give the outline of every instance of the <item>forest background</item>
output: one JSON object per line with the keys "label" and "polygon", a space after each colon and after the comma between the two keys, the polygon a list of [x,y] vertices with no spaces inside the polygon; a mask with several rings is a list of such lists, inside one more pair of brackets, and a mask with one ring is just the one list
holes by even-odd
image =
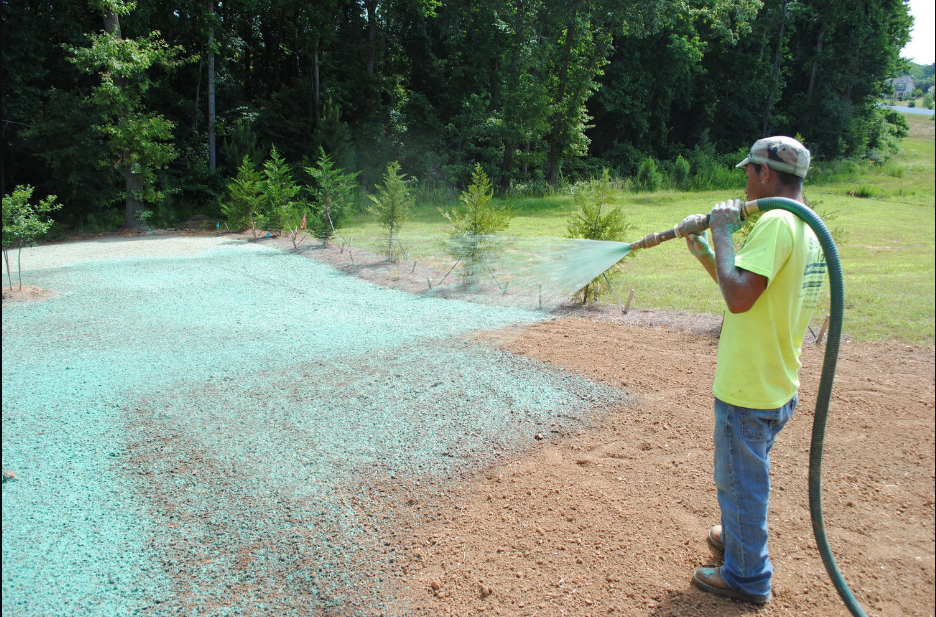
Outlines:
{"label": "forest background", "polygon": [[33,185],[37,196],[55,194],[64,206],[56,214],[56,229],[107,230],[136,222],[129,212],[149,211],[156,222],[167,224],[200,214],[219,218],[227,184],[246,154],[259,166],[274,147],[299,176],[324,150],[341,170],[357,173],[362,205],[391,162],[398,161],[420,200],[453,201],[479,163],[501,196],[544,195],[576,180],[599,177],[605,167],[616,178],[631,178],[650,159],[664,171],[689,163],[688,188],[707,188],[757,137],[779,133],[800,136],[818,160],[861,159],[883,164],[896,151],[908,125],[901,115],[877,105],[889,78],[910,71],[923,91],[933,82],[933,66],[914,66],[899,57],[913,22],[903,0],[716,0],[712,1],[464,0],[232,0],[221,3],[189,0],[46,2],[3,1],[3,195],[20,185]]}

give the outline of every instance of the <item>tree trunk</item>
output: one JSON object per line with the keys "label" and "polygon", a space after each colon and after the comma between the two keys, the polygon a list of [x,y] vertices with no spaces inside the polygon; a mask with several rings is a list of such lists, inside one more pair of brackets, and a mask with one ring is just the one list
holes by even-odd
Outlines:
{"label": "tree trunk", "polygon": [[214,16],[215,4],[214,0],[209,0],[208,4],[209,12],[208,16],[211,21],[208,36],[208,116],[207,120],[208,124],[208,155],[209,167],[212,172],[217,172],[216,149],[216,110],[215,106],[216,100],[215,75],[214,30]]}
{"label": "tree trunk", "polygon": [[817,37],[816,50],[816,54],[813,63],[811,75],[806,97],[807,102],[811,102],[819,66],[824,37],[828,29],[827,25],[823,24]]}
{"label": "tree trunk", "polygon": [[[141,224],[138,213],[142,211],[143,207],[137,196],[136,191],[142,189],[142,175],[134,172],[131,164],[132,154],[129,150],[122,152],[122,161],[124,168],[125,192],[125,216],[124,227],[130,229],[137,229]],[[104,21],[105,31],[111,36],[117,39],[123,38],[117,12],[109,11],[104,14]],[[126,78],[119,78],[114,80],[115,85],[122,90],[126,85]]]}
{"label": "tree trunk", "polygon": [[779,80],[779,76],[786,16],[788,0],[784,0],[782,7],[780,27],[771,80],[771,84],[766,105],[762,129],[762,137],[766,137],[768,133],[773,105]]}
{"label": "tree trunk", "polygon": [[375,68],[376,48],[377,26],[376,16],[377,4],[377,0],[365,0],[365,5],[368,15],[367,29],[368,37],[368,54],[366,70],[368,75],[373,75]]}
{"label": "tree trunk", "polygon": [[200,108],[200,91],[202,79],[202,75],[203,59],[205,55],[203,47],[199,56],[198,77],[196,83],[194,114],[193,133],[197,135],[198,133],[199,121],[198,123]]}
{"label": "tree trunk", "polygon": [[558,80],[558,86],[556,101],[558,109],[554,117],[552,132],[550,136],[548,158],[548,184],[552,187],[556,187],[558,180],[561,129],[563,117],[562,105],[568,80],[569,67],[572,59],[572,50],[575,40],[575,31],[576,15],[573,11],[566,33],[563,61]]}
{"label": "tree trunk", "polygon": [[316,110],[319,107],[321,99],[320,72],[320,68],[318,46],[318,42],[316,42],[313,52],[313,93]]}
{"label": "tree trunk", "polygon": [[504,144],[504,153],[501,166],[502,175],[500,185],[501,191],[506,192],[510,186],[510,170],[512,166],[513,154],[515,149],[512,143],[508,142]]}
{"label": "tree trunk", "polygon": [[216,172],[217,168],[216,157],[216,108],[215,65],[215,54],[213,50],[214,38],[214,29],[209,30],[208,78],[208,149],[209,167],[212,172]]}
{"label": "tree trunk", "polygon": [[309,129],[311,134],[314,136],[321,119],[321,104],[320,76],[319,55],[318,50],[319,40],[317,36],[313,42],[311,58],[312,64],[312,98],[310,106]]}
{"label": "tree trunk", "polygon": [[10,290],[12,291],[13,287],[12,286],[12,281],[8,248],[3,248],[3,254],[6,265]]}
{"label": "tree trunk", "polygon": [[[521,78],[520,57],[522,48],[524,44],[525,27],[524,22],[524,12],[526,8],[522,0],[517,3],[515,17],[513,51],[511,58],[510,76],[510,86],[514,91],[518,90]],[[513,159],[517,145],[514,141],[513,126],[510,126],[505,136],[504,153],[501,166],[502,176],[500,184],[502,192],[506,192],[510,187]]]}
{"label": "tree trunk", "polygon": [[128,162],[125,171],[125,186],[126,190],[125,209],[125,226],[129,229],[137,229],[142,228],[143,224],[138,215],[145,209],[137,196],[137,191],[143,190],[143,173],[135,172],[129,162],[132,153],[128,151],[123,154]]}
{"label": "tree trunk", "polygon": [[104,15],[104,21],[105,31],[112,36],[119,39],[122,35],[119,20],[119,15],[115,12],[109,12]]}
{"label": "tree trunk", "polygon": [[828,26],[823,23],[817,37],[816,51],[806,96],[807,105],[809,110],[808,129],[807,135],[813,135],[818,113],[817,107],[812,106],[812,102],[821,55],[824,37],[828,30]]}

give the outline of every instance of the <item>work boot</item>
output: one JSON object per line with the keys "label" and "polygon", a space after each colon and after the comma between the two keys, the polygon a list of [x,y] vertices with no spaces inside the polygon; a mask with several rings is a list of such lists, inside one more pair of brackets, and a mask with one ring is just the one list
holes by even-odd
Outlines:
{"label": "work boot", "polygon": [[766,596],[755,596],[736,590],[728,585],[723,579],[720,572],[720,568],[707,567],[698,568],[694,573],[692,583],[702,591],[734,600],[760,605],[769,603],[772,599],[772,595],[769,591]]}
{"label": "work boot", "polygon": [[724,552],[725,548],[721,538],[722,534],[722,525],[715,525],[708,531],[707,542],[711,548],[718,552]]}

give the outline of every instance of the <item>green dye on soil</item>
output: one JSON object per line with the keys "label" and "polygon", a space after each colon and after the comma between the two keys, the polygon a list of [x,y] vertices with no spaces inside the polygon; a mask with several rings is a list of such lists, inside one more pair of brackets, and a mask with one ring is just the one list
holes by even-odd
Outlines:
{"label": "green dye on soil", "polygon": [[365,514],[380,500],[393,498],[372,488],[389,478],[411,487],[443,481],[526,445],[537,432],[570,429],[605,405],[623,402],[618,392],[525,359],[459,339],[469,331],[537,321],[542,314],[397,293],[340,274],[316,262],[255,245],[236,244],[190,258],[141,258],[94,262],[30,273],[30,282],[61,294],[43,303],[7,306],[3,312],[3,466],[21,479],[3,484],[3,614],[83,615],[178,614],[190,611],[211,615],[302,614],[339,610],[344,614],[369,614],[386,600],[372,578],[381,561],[368,548],[381,531]]}

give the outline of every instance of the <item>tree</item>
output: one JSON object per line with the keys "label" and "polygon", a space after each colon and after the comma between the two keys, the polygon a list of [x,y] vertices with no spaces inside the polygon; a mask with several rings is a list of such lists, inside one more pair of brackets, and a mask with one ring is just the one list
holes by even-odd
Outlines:
{"label": "tree", "polygon": [[262,202],[268,228],[273,231],[280,232],[285,228],[299,227],[299,219],[304,218],[304,204],[296,199],[301,189],[294,180],[289,166],[274,147],[271,151],[269,159],[263,164],[262,193]]}
{"label": "tree", "polygon": [[555,44],[560,57],[555,61],[558,70],[553,73],[551,93],[554,112],[551,122],[551,131],[547,137],[548,149],[546,177],[548,184],[553,187],[557,186],[560,167],[563,159],[586,154],[588,141],[585,135],[589,118],[585,103],[599,85],[595,80],[605,64],[611,41],[610,33],[605,28],[595,28],[590,14],[580,9],[577,2],[572,1],[560,39]]}
{"label": "tree", "polygon": [[369,211],[376,215],[380,224],[388,230],[387,259],[393,261],[393,247],[395,238],[399,243],[398,235],[400,226],[408,218],[410,209],[414,202],[414,198],[406,183],[406,175],[401,173],[399,163],[395,161],[388,164],[383,184],[377,186],[377,194],[368,196],[372,202]]}
{"label": "tree", "polygon": [[[623,241],[627,233],[634,227],[626,221],[626,217],[621,207],[611,208],[613,187],[606,167],[600,179],[578,182],[573,186],[572,195],[574,208],[571,212],[567,226],[568,237],[593,240],[616,241]],[[603,282],[597,277],[582,289],[582,304],[586,304],[591,296],[596,302]]]}
{"label": "tree", "polygon": [[167,142],[172,138],[172,123],[156,112],[148,112],[143,109],[144,95],[153,83],[148,74],[150,68],[156,66],[171,68],[191,59],[178,59],[184,50],[180,47],[170,47],[161,39],[158,30],[138,39],[122,38],[119,16],[129,14],[134,5],[123,0],[96,0],[96,6],[103,12],[104,32],[90,35],[90,47],[69,47],[73,61],[83,72],[100,74],[101,83],[92,90],[91,101],[105,114],[106,122],[98,128],[107,138],[110,149],[115,158],[114,166],[123,170],[125,184],[125,227],[135,228],[140,225],[139,212],[143,210],[142,201],[155,203],[162,200],[163,194],[154,186],[154,170],[163,168],[177,156],[173,145]]}
{"label": "tree", "polygon": [[638,171],[636,184],[638,191],[652,192],[658,190],[662,184],[662,175],[659,170],[656,162],[652,157],[647,157],[641,164]]}
{"label": "tree", "polygon": [[258,238],[259,232],[265,225],[266,219],[263,213],[263,188],[260,173],[248,155],[244,155],[241,165],[235,178],[228,182],[227,188],[229,199],[221,203],[221,210],[227,218],[230,227],[239,231],[249,227],[252,231],[254,238]]}
{"label": "tree", "polygon": [[4,195],[2,199],[2,245],[8,276],[9,286],[12,291],[12,284],[9,249],[16,246],[19,283],[19,289],[22,290],[21,249],[25,246],[33,246],[38,237],[46,233],[53,223],[48,214],[60,208],[61,204],[56,203],[57,196],[51,194],[35,205],[28,203],[35,188],[29,185],[16,187],[12,195]]}
{"label": "tree", "polygon": [[453,224],[450,234],[450,252],[462,263],[463,279],[466,284],[476,282],[482,266],[487,267],[486,259],[495,247],[493,235],[506,229],[515,214],[511,209],[505,207],[497,208],[490,204],[493,194],[489,177],[478,162],[473,172],[471,185],[458,196],[464,207],[448,212],[442,211],[443,216]]}
{"label": "tree", "polygon": [[360,172],[346,173],[341,169],[336,168],[330,156],[325,153],[324,149],[320,149],[320,155],[314,167],[306,167],[305,171],[313,178],[313,184],[307,189],[312,201],[312,207],[317,219],[310,227],[317,236],[325,239],[330,238],[340,224],[345,214],[352,203],[355,180]]}

